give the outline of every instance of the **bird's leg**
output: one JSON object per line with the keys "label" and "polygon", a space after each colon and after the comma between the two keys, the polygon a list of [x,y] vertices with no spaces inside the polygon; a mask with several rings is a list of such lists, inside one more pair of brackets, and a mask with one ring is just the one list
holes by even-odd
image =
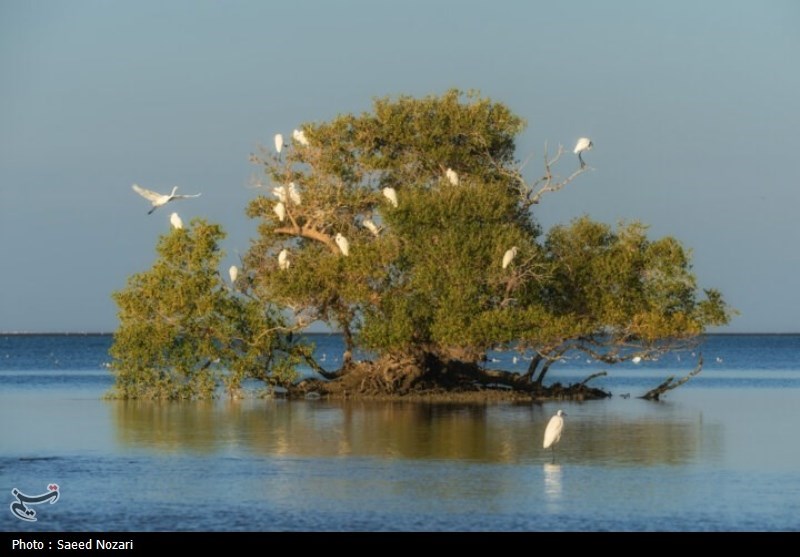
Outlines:
{"label": "bird's leg", "polygon": [[582,153],[579,153],[578,156],[580,163],[581,168],[583,169],[586,165],[582,158]]}

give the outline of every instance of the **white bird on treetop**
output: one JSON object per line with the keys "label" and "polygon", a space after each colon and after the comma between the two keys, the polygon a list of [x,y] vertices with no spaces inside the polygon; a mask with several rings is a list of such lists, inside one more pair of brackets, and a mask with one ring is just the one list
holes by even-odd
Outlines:
{"label": "white bird on treetop", "polygon": [[558,410],[556,414],[552,416],[546,427],[543,443],[543,449],[552,448],[554,457],[555,446],[560,440],[562,434],[564,423],[563,416],[567,416],[562,410]]}
{"label": "white bird on treetop", "polygon": [[141,187],[134,183],[132,187],[135,192],[151,202],[152,208],[148,213],[149,215],[158,208],[173,200],[198,197],[202,194],[182,195],[176,195],[177,186],[173,187],[171,194],[161,194]]}
{"label": "white bird on treetop", "polygon": [[349,242],[341,233],[337,233],[335,237],[335,242],[344,256],[349,256]]}
{"label": "white bird on treetop", "polygon": [[170,222],[174,229],[182,229],[183,227],[183,223],[177,212],[173,212],[170,216]]}
{"label": "white bird on treetop", "polygon": [[362,225],[370,231],[373,235],[378,236],[380,232],[379,228],[375,224],[370,218],[364,218],[362,221]]}
{"label": "white bird on treetop", "polygon": [[398,207],[398,200],[397,193],[395,189],[391,187],[386,187],[382,189],[382,194],[391,202],[394,207]]}
{"label": "white bird on treetop", "polygon": [[288,251],[285,247],[278,255],[279,270],[285,270],[289,268],[290,264],[288,257]]}
{"label": "white bird on treetop", "polygon": [[274,136],[274,142],[275,148],[279,156],[281,152],[284,145],[283,135],[279,133]]}
{"label": "white bird on treetop", "polygon": [[592,149],[593,143],[590,139],[585,137],[578,138],[578,140],[576,145],[574,149],[574,153],[577,154],[582,168],[586,166],[582,158],[582,152],[587,151]]}
{"label": "white bird on treetop", "polygon": [[509,264],[510,264],[517,254],[518,248],[515,246],[505,252],[502,261],[502,267],[503,269],[507,268]]}
{"label": "white bird on treetop", "polygon": [[236,280],[238,277],[238,268],[234,265],[229,268],[229,276],[232,284],[236,282]]}
{"label": "white bird on treetop", "polygon": [[275,213],[278,217],[281,222],[285,221],[286,214],[286,210],[285,206],[283,202],[279,201],[274,205],[273,209]]}
{"label": "white bird on treetop", "polygon": [[309,142],[305,135],[303,131],[296,128],[293,132],[293,137],[296,142],[303,146],[308,146]]}
{"label": "white bird on treetop", "polygon": [[277,186],[272,188],[272,194],[278,198],[280,202],[286,204],[287,200],[287,192],[285,186]]}
{"label": "white bird on treetop", "polygon": [[453,169],[448,167],[445,173],[447,178],[452,185],[457,186],[459,183],[459,179],[458,175]]}
{"label": "white bird on treetop", "polygon": [[289,197],[295,205],[301,205],[301,198],[298,190],[294,182],[290,182],[289,187]]}

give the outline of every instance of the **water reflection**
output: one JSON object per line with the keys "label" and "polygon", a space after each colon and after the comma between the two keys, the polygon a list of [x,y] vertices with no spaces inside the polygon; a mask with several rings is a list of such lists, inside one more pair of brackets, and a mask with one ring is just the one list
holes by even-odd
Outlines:
{"label": "water reflection", "polygon": [[562,471],[561,464],[545,463],[543,467],[544,487],[545,498],[550,502],[556,502],[561,499],[562,493]]}
{"label": "water reflection", "polygon": [[[116,402],[114,410],[116,438],[123,445],[164,452],[212,453],[237,451],[275,457],[374,457],[394,459],[469,460],[481,462],[522,463],[534,460],[551,460],[551,453],[541,448],[541,440],[550,411],[534,404],[482,405],[444,405],[413,403],[324,402],[242,400],[211,403],[167,404],[140,402]],[[640,413],[616,412],[607,407],[608,411],[592,414],[570,411],[571,416],[558,449],[556,466],[570,462],[627,465],[677,464],[691,460],[702,452],[705,457],[722,450],[723,437],[721,426],[706,426],[698,417],[677,412],[664,412],[656,405],[645,405]],[[545,478],[560,479],[557,468],[545,469]]]}

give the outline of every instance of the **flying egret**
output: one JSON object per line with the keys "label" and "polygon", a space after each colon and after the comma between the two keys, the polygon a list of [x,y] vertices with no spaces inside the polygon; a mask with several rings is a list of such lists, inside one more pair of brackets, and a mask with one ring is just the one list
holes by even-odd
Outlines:
{"label": "flying egret", "polygon": [[370,231],[374,236],[378,236],[380,231],[373,221],[369,218],[364,218],[362,221],[362,225]]}
{"label": "flying egret", "polygon": [[582,152],[587,151],[592,149],[593,143],[590,139],[585,137],[578,138],[578,140],[576,145],[574,149],[574,153],[577,154],[582,168],[584,168],[586,165],[582,158]]}
{"label": "flying egret", "polygon": [[298,190],[294,182],[290,182],[288,191],[290,200],[296,205],[301,205],[301,198]]}
{"label": "flying egret", "polygon": [[174,200],[198,197],[202,194],[182,195],[177,195],[176,192],[178,188],[177,186],[173,187],[171,194],[161,194],[141,187],[134,183],[132,187],[135,192],[151,202],[152,207],[148,214],[150,214],[158,208]]}
{"label": "flying egret", "polygon": [[517,254],[518,248],[515,246],[505,252],[502,261],[502,268],[504,269],[508,267],[508,266],[513,260]]}
{"label": "flying egret", "polygon": [[286,215],[286,210],[285,206],[283,202],[279,201],[273,208],[274,212],[282,223],[285,219]]}
{"label": "flying egret", "polygon": [[237,267],[233,264],[229,269],[229,276],[232,284],[235,284],[239,272]]}
{"label": "flying egret", "polygon": [[182,220],[176,211],[170,214],[170,222],[174,229],[181,229],[183,228],[183,224]]}
{"label": "flying egret", "polygon": [[290,264],[288,257],[288,251],[285,247],[278,255],[279,270],[285,270],[289,268]]}
{"label": "flying egret", "polygon": [[554,457],[555,445],[559,442],[562,434],[564,423],[563,416],[567,416],[560,408],[555,415],[551,417],[546,428],[544,436],[543,445],[543,449],[552,448],[553,452],[553,461]]}
{"label": "flying egret", "polygon": [[395,189],[391,187],[385,187],[382,191],[383,195],[390,201],[395,208],[398,207],[398,200],[397,193]]}
{"label": "flying egret", "polygon": [[298,143],[303,146],[308,146],[309,142],[305,135],[303,131],[298,129],[293,130],[293,139]]}
{"label": "flying egret", "polygon": [[341,233],[337,233],[335,237],[335,242],[344,256],[349,256],[349,242]]}
{"label": "flying egret", "polygon": [[279,133],[274,136],[274,142],[275,148],[279,156],[281,152],[284,145],[283,135]]}
{"label": "flying egret", "polygon": [[458,175],[453,169],[448,167],[445,173],[447,178],[452,185],[457,186],[459,183],[459,179]]}

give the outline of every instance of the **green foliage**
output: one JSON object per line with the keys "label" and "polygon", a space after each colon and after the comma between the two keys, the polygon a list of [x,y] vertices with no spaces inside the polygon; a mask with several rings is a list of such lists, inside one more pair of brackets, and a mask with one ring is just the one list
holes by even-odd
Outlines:
{"label": "green foliage", "polygon": [[[217,245],[225,235],[220,227],[196,218],[189,228],[173,230],[160,238],[157,248],[159,257],[150,270],[130,277],[126,288],[113,294],[119,309],[120,325],[115,335],[111,352],[116,380],[113,396],[122,398],[189,399],[213,397],[220,383],[233,395],[240,387],[243,380],[253,378],[272,384],[285,384],[295,379],[294,367],[310,348],[302,346],[294,346],[286,340],[284,319],[276,309],[242,293],[236,293],[221,280],[218,269],[222,254]],[[238,286],[246,286],[247,275],[239,278]]]}
{"label": "green foliage", "polygon": [[[552,174],[552,160],[545,158],[545,175],[532,185],[525,182],[514,158],[515,138],[525,123],[502,104],[454,90],[438,97],[377,99],[371,113],[339,116],[330,122],[302,126],[310,145],[293,144],[281,157],[266,151],[255,157],[275,186],[288,188],[292,182],[302,196],[300,204],[285,198],[287,216],[282,222],[275,213],[276,195],[259,196],[248,205],[248,216],[260,219],[259,233],[246,258],[258,297],[290,307],[302,324],[319,319],[343,330],[351,346],[356,341],[381,354],[420,351],[477,362],[491,348],[512,344],[537,350],[544,357],[557,357],[570,348],[581,348],[606,361],[622,359],[627,350],[658,351],[697,337],[707,326],[726,324],[731,314],[718,292],[709,289],[704,300],[699,296],[688,253],[673,237],[650,241],[640,223],[622,224],[616,230],[586,218],[552,229],[544,240],[531,212],[541,194],[560,189],[584,170],[559,180]],[[349,240],[350,256],[343,256],[333,240],[338,232]],[[277,255],[283,249],[290,251],[290,268],[279,270]],[[506,269],[501,264],[505,251],[515,245],[518,255]],[[399,202],[397,208],[381,193],[387,186],[395,189]],[[377,236],[364,227],[367,219],[382,227]],[[457,185],[447,179],[448,168],[458,173]]]}

